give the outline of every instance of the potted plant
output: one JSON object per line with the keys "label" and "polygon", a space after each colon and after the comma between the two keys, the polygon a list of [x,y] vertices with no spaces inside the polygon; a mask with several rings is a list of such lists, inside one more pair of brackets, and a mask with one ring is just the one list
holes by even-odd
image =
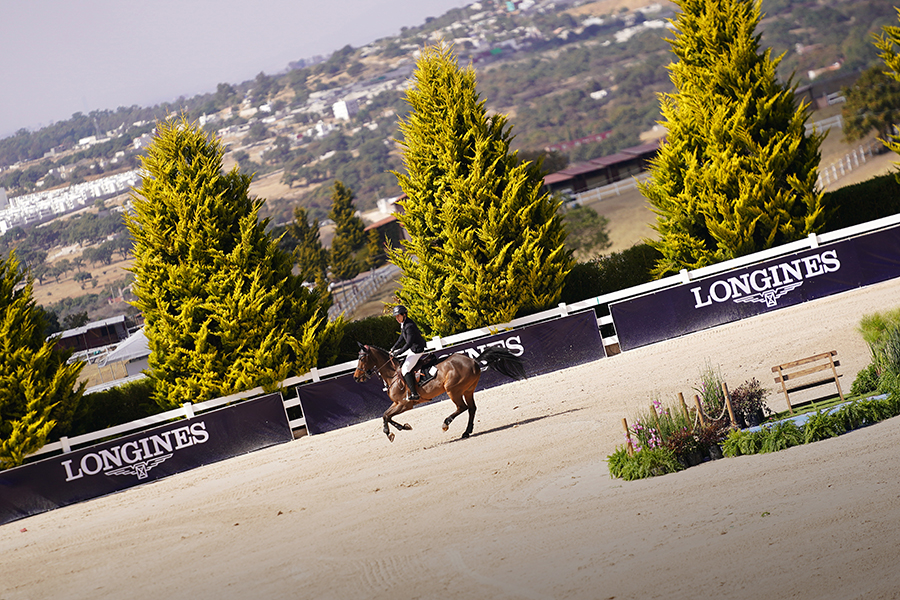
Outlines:
{"label": "potted plant", "polygon": [[684,427],[670,432],[664,444],[668,448],[672,451],[679,462],[685,468],[699,464],[702,460],[702,454],[701,447],[698,436],[688,428]]}
{"label": "potted plant", "polygon": [[751,427],[760,425],[766,417],[765,412],[770,412],[764,401],[768,391],[762,387],[756,378],[751,379],[753,380],[746,381],[731,392],[731,398],[732,408],[737,419],[745,421],[747,426]]}

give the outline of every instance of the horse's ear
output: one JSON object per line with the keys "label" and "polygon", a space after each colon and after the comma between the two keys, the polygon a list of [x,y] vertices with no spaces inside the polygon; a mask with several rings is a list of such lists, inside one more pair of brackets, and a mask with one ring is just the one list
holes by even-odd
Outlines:
{"label": "horse's ear", "polygon": [[361,350],[365,349],[365,347],[362,343],[358,342],[357,342],[359,347]]}

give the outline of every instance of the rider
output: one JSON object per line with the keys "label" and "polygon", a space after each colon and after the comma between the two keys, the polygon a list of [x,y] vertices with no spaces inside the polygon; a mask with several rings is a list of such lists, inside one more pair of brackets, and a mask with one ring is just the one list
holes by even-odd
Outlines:
{"label": "rider", "polygon": [[408,350],[412,351],[406,358],[401,368],[401,373],[409,389],[409,400],[419,400],[415,375],[413,371],[419,359],[425,351],[426,343],[416,323],[408,317],[406,306],[398,305],[393,308],[393,315],[401,326],[400,337],[391,349],[391,355],[396,356]]}

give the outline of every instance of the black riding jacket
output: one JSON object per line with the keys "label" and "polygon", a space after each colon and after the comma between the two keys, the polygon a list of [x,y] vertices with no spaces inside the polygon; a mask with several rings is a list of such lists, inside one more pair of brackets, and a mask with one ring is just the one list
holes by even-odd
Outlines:
{"label": "black riding jacket", "polygon": [[425,351],[426,347],[426,342],[415,322],[407,316],[402,323],[400,337],[391,349],[391,353],[400,354],[409,349],[414,353],[421,353]]}

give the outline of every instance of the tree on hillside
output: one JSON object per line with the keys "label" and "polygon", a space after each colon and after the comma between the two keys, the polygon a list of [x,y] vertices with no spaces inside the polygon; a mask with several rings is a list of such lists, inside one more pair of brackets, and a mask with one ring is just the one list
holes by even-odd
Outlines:
{"label": "tree on hillside", "polygon": [[598,214],[593,208],[586,206],[577,206],[569,209],[564,213],[564,222],[567,232],[566,245],[579,255],[587,257],[592,257],[599,251],[605,250],[611,246],[608,229],[609,222],[607,218]]}
{"label": "tree on hillside", "polygon": [[71,353],[56,350],[56,340],[44,340],[45,314],[34,302],[32,285],[13,252],[5,259],[0,259],[0,470],[22,464],[26,456],[38,450],[44,445],[51,430],[66,431],[83,394],[84,384],[76,384],[84,362],[65,363]]}
{"label": "tree on hillside", "polygon": [[775,71],[781,57],[772,59],[770,49],[759,52],[759,35],[754,33],[761,17],[758,0],[674,0],[681,10],[674,21],[676,36],[669,41],[678,60],[668,66],[676,91],[660,95],[663,123],[669,132],[651,166],[651,179],[639,187],[657,214],[655,227],[660,240],[649,242],[664,255],[655,269],[658,276],[715,263],[798,239],[821,228],[826,217],[821,194],[815,191],[821,135],[806,136],[807,104],[795,105],[794,85],[778,83]]}
{"label": "tree on hillside", "polygon": [[900,122],[900,80],[896,80],[884,71],[884,67],[876,65],[864,71],[851,86],[843,90],[846,101],[842,107],[844,137],[849,141],[861,139],[875,129],[880,139],[888,139],[893,132],[894,124]]}
{"label": "tree on hillside", "polygon": [[220,143],[183,118],[158,125],[158,133],[142,161],[145,173],[141,188],[133,193],[134,215],[126,217],[134,242],[135,306],[143,312],[151,354],[149,361],[152,376],[156,381],[156,400],[163,408],[201,401],[260,386],[271,387],[291,375],[304,372],[317,365],[321,346],[335,347],[344,323],[326,321],[327,304],[320,291],[304,289],[302,279],[292,275],[292,255],[278,248],[276,240],[266,233],[267,220],[258,222],[258,213],[264,201],[249,196],[251,178],[234,169],[226,174],[222,170],[223,150]]}
{"label": "tree on hillside", "polygon": [[519,163],[516,152],[509,153],[511,137],[505,115],[489,115],[477,92],[474,69],[461,69],[450,48],[441,45],[423,49],[406,96],[411,112],[400,123],[405,173],[395,173],[407,198],[401,202],[404,210],[398,217],[410,237],[401,247],[389,249],[389,259],[403,270],[397,299],[408,307],[426,334],[442,336],[489,324],[507,322],[522,312],[543,309],[556,303],[572,261],[565,244],[565,232],[558,211],[560,204],[542,191],[542,177],[535,163]]}
{"label": "tree on hillside", "polygon": [[318,220],[314,220],[310,224],[307,212],[303,207],[298,205],[294,209],[293,214],[294,218],[287,228],[287,234],[296,240],[296,245],[294,249],[294,257],[299,270],[299,277],[304,281],[312,282],[325,281],[327,265],[327,253],[321,244]]}
{"label": "tree on hillside", "polygon": [[[900,82],[900,53],[897,52],[900,47],[900,26],[894,26],[883,26],[881,35],[875,35],[875,45],[881,52],[879,55],[888,70],[884,73],[896,82]],[[887,136],[881,140],[887,146],[896,153],[900,153],[900,134],[896,134],[889,132]],[[900,8],[895,8],[899,19],[900,17]],[[898,173],[897,178],[900,182],[900,173]]]}
{"label": "tree on hillside", "polygon": [[330,262],[332,276],[339,280],[348,280],[356,276],[362,268],[356,255],[365,243],[364,223],[360,217],[356,215],[356,210],[353,204],[354,197],[353,192],[340,181],[336,180],[332,188],[332,206],[329,216],[335,223],[335,231],[330,250]]}

